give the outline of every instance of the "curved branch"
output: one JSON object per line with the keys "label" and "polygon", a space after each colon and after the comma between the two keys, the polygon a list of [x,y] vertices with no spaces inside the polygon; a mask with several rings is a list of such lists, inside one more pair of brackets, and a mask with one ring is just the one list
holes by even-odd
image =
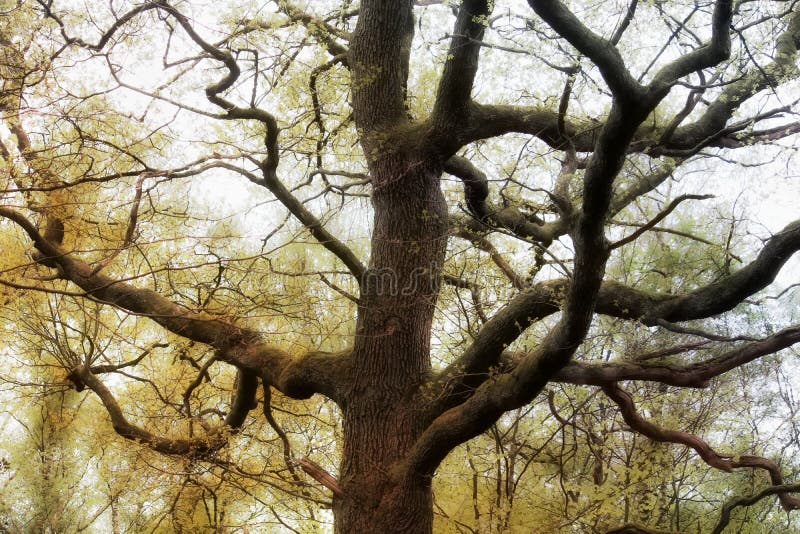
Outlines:
{"label": "curved branch", "polygon": [[[707,387],[711,379],[759,358],[779,351],[800,342],[800,326],[792,326],[760,340],[746,343],[708,360],[684,366],[658,363],[652,364],[630,361],[606,363],[592,363],[572,361],[553,377],[553,381],[577,384],[601,386],[618,381],[639,380],[652,381],[674,386],[701,388]],[[519,358],[509,355],[514,360]]]}
{"label": "curved branch", "polygon": [[[503,105],[490,105],[471,103],[470,121],[454,134],[455,145],[463,146],[478,140],[490,138],[513,132],[533,135],[555,149],[564,149],[569,146],[568,140],[574,144],[576,150],[582,152],[591,151],[596,141],[601,124],[590,120],[573,122],[563,120],[558,111],[545,108]],[[559,128],[560,119],[563,123],[563,128]]]}
{"label": "curved branch", "polygon": [[[769,65],[752,69],[739,78],[726,85],[719,96],[709,104],[705,112],[694,122],[681,126],[671,123],[666,128],[640,127],[628,149],[629,152],[644,152],[654,156],[665,155],[688,156],[706,147],[721,147],[734,148],[749,146],[748,142],[767,142],[797,133],[799,127],[795,123],[758,132],[739,133],[742,129],[761,120],[756,116],[734,131],[726,131],[726,125],[743,103],[764,89],[775,86],[797,76],[796,58],[800,47],[800,11],[790,12],[786,31],[777,38],[774,59]],[[579,152],[592,152],[601,124],[590,120],[565,122],[563,136],[558,129],[559,111],[543,108],[484,105],[472,103],[469,122],[457,133],[453,143],[462,146],[478,140],[514,132],[534,135],[555,149],[567,148],[565,135]],[[688,64],[695,63],[700,55],[705,62],[710,56],[721,57],[726,48],[727,31],[723,28],[727,8],[726,3],[717,3],[714,15],[716,34],[711,44],[677,60],[683,64],[665,67],[658,82],[650,85],[651,98],[663,96],[664,88],[654,88],[659,84],[669,86],[667,80],[685,72]],[[614,50],[603,52],[611,57],[619,54],[597,35],[588,38],[595,50]],[[543,9],[551,10],[553,14],[564,8],[559,2],[548,1],[536,3]],[[574,15],[563,23],[579,29],[574,23]],[[621,60],[610,58],[611,64]]]}
{"label": "curved branch", "polygon": [[225,425],[231,428],[239,428],[244,422],[248,413],[257,406],[256,398],[256,394],[259,384],[258,375],[252,372],[242,370],[238,370],[235,382],[235,389],[230,409],[225,419]]}
{"label": "curved branch", "polygon": [[[701,116],[694,122],[678,128],[672,136],[653,151],[654,155],[661,153],[669,154],[675,151],[687,150],[696,151],[706,146],[724,146],[737,147],[739,135],[725,131],[726,124],[744,102],[764,89],[777,86],[791,77],[797,77],[796,61],[800,44],[800,11],[796,10],[789,18],[787,30],[777,38],[773,62],[765,66],[753,68],[735,81],[727,85]],[[771,131],[762,139],[754,133],[741,135],[745,139],[768,141],[778,135],[778,138],[793,134],[796,128]],[[648,141],[634,143],[634,149],[640,150],[647,147]]]}
{"label": "curved branch", "polygon": [[363,279],[366,269],[352,250],[328,231],[320,220],[306,208],[304,204],[292,194],[275,173],[265,171],[261,177],[240,167],[224,162],[216,162],[213,167],[227,169],[242,175],[253,183],[267,188],[284,207],[300,222],[304,225],[315,239],[325,248],[336,256],[344,264],[360,284]]}
{"label": "curved branch", "polygon": [[711,534],[721,534],[730,521],[730,515],[734,508],[744,506],[750,506],[769,496],[777,494],[781,495],[793,492],[800,492],[800,484],[786,484],[770,486],[751,496],[735,498],[725,503],[721,512],[720,518],[714,528]]}
{"label": "curved branch", "polygon": [[655,76],[648,88],[652,94],[661,94],[665,95],[677,80],[693,72],[714,66],[725,60],[730,56],[731,48],[730,29],[733,13],[733,0],[716,0],[711,24],[712,30],[712,36],[709,43],[694,51],[678,58],[661,69]]}
{"label": "curved branch", "polygon": [[560,35],[568,41],[582,54],[591,59],[594,64],[598,67],[605,81],[616,100],[633,105],[637,105],[644,95],[643,89],[627,69],[621,55],[612,42],[604,39],[587,28],[563,3],[558,0],[529,0],[528,3],[538,15]]}
{"label": "curved branch", "polygon": [[347,59],[346,54],[339,54],[328,61],[315,67],[311,72],[309,78],[309,87],[312,103],[313,115],[314,113],[312,124],[316,124],[318,131],[318,135],[316,143],[316,161],[318,169],[316,173],[321,175],[323,180],[327,180],[325,173],[319,171],[323,166],[323,156],[322,152],[325,144],[325,137],[326,131],[324,121],[322,115],[323,111],[319,99],[319,94],[317,84],[320,75],[330,70],[335,66],[339,64],[346,64]]}
{"label": "curved branch", "polygon": [[[775,462],[761,457],[753,456],[723,456],[718,454],[704,441],[696,436],[683,431],[676,431],[663,429],[641,417],[637,412],[631,395],[620,388],[617,383],[603,385],[602,389],[619,407],[625,422],[634,430],[657,442],[682,444],[695,450],[707,464],[718,469],[728,472],[735,468],[758,468],[768,471],[773,486],[779,486],[783,484],[780,468]],[[787,492],[778,494],[780,501],[786,511],[800,508],[800,498],[793,496]]]}
{"label": "curved branch", "polygon": [[567,218],[560,218],[555,221],[538,223],[527,217],[515,207],[496,208],[489,205],[486,201],[489,192],[487,176],[471,163],[467,158],[460,156],[452,156],[445,162],[444,171],[464,181],[465,200],[470,212],[485,223],[505,229],[515,235],[524,239],[530,239],[548,245],[556,238],[567,233],[570,227],[571,221]]}
{"label": "curved branch", "polygon": [[[196,377],[187,387],[183,394],[183,402],[187,417],[192,418],[190,398],[195,389],[201,385],[204,380],[211,381],[208,371],[213,364],[217,362],[218,358],[215,354],[214,356],[210,357],[200,368],[192,358],[186,356],[185,359],[191,362],[192,366],[198,369],[198,373]],[[179,358],[184,360],[184,357]]]}
{"label": "curved branch", "polygon": [[478,69],[479,53],[485,30],[494,2],[486,0],[465,0],[460,5],[443,73],[439,83],[431,119],[434,126],[446,135],[464,122],[470,110],[469,106],[474,79]]}
{"label": "curved branch", "polygon": [[452,156],[444,163],[444,172],[461,179],[464,184],[464,195],[467,208],[479,219],[485,218],[488,214],[489,210],[485,202],[489,194],[488,180],[485,174],[475,166],[466,158],[462,156]]}
{"label": "curved branch", "polygon": [[278,135],[279,131],[276,119],[272,114],[260,108],[251,106],[247,107],[239,107],[221,95],[231,88],[240,77],[241,72],[235,58],[231,53],[204,40],[196,31],[186,16],[165,1],[158,1],[158,7],[174,17],[190,38],[205,52],[225,66],[227,73],[216,82],[206,87],[205,91],[207,99],[213,104],[223,109],[227,113],[222,117],[229,120],[238,119],[256,120],[264,125],[266,131],[264,143],[267,151],[267,156],[262,163],[265,172],[274,173],[279,164]]}
{"label": "curved branch", "polygon": [[[276,174],[279,162],[279,153],[278,138],[279,130],[276,118],[270,112],[254,106],[239,107],[222,95],[235,84],[241,73],[235,57],[229,52],[206,41],[197,33],[189,20],[185,15],[165,1],[160,0],[146,5],[120,19],[110,31],[109,36],[124,23],[146,9],[157,8],[169,14],[176,20],[191,39],[207,54],[224,65],[227,71],[225,75],[216,82],[206,87],[205,91],[208,101],[226,111],[219,118],[226,120],[255,120],[261,123],[265,129],[264,143],[268,156],[259,164],[264,180],[252,180],[261,185],[266,186],[278,199],[311,233],[319,242],[340,259],[360,282],[364,272],[364,267],[352,251],[327,231],[319,220],[304,207],[302,203],[285,187]],[[107,38],[94,45],[87,45],[78,39],[71,42],[99,50],[108,42]],[[243,172],[230,164],[219,166]],[[289,6],[287,10],[296,14],[294,9]],[[343,56],[335,60],[344,61]]]}
{"label": "curved branch", "polygon": [[[490,206],[487,200],[489,192],[487,176],[466,158],[461,156],[453,156],[445,162],[444,171],[464,181],[465,201],[470,213],[484,223],[469,220],[457,225],[457,235],[473,240],[466,235],[473,234],[477,237],[482,233],[497,228],[504,229],[521,238],[537,241],[545,245],[568,233],[574,221],[575,209],[564,192],[559,192],[558,184],[554,193],[548,192],[562,217],[550,222],[533,221],[514,206],[509,206],[502,208]],[[608,212],[608,218],[613,217],[637,198],[654,189],[670,177],[679,163],[673,162],[659,167],[649,174],[641,177],[637,182],[614,195],[611,200]],[[703,195],[685,195],[678,198],[652,221],[632,234],[628,239],[635,238],[651,228],[677,207],[678,203],[688,199],[708,198]],[[566,182],[565,176],[571,171],[566,164],[560,179],[562,187]],[[617,248],[628,241],[613,244],[611,248]]]}
{"label": "curved branch", "polygon": [[[557,371],[567,364],[587,333],[594,312],[610,252],[604,233],[604,226],[611,200],[613,182],[623,165],[627,148],[637,128],[657,102],[633,103],[617,95],[612,106],[609,119],[603,127],[584,174],[583,201],[571,233],[575,251],[574,272],[565,293],[561,318],[544,339],[538,349],[510,372],[483,382],[466,401],[443,412],[438,412],[443,404],[435,402],[431,415],[435,417],[411,449],[403,467],[416,476],[429,476],[455,446],[483,432],[506,411],[524,405],[536,396]],[[486,345],[486,351],[476,350],[470,359],[472,363],[496,362],[505,346],[518,337],[531,322],[530,316],[524,316],[510,323],[505,320],[509,314],[505,314],[489,328],[490,320],[475,340]],[[453,399],[446,390],[442,397],[445,407]],[[550,305],[551,294],[543,306]],[[503,332],[495,337],[496,328]],[[548,6],[561,3],[545,2]]]}
{"label": "curved branch", "polygon": [[[761,121],[762,117],[752,117],[734,128],[726,128],[726,124],[743,102],[765,88],[768,84],[755,85],[736,81],[725,89],[739,88],[740,95],[726,96],[728,91],[713,101],[704,114],[694,122],[675,128],[672,134],[665,136],[675,125],[656,128],[648,124],[640,127],[628,149],[628,153],[645,153],[656,158],[663,155],[684,159],[707,147],[740,148],[782,139],[797,133],[800,129],[797,123],[750,132],[748,127]],[[460,130],[454,134],[453,145],[460,147],[479,140],[500,136],[509,133],[521,133],[534,136],[553,148],[564,151],[571,141],[578,152],[592,152],[603,122],[592,119],[564,121],[563,136],[559,130],[559,115],[557,111],[538,107],[473,104],[469,122]]]}
{"label": "curved branch", "polygon": [[263,406],[262,411],[268,423],[278,436],[282,444],[283,452],[284,462],[292,477],[295,482],[300,483],[300,480],[295,469],[291,449],[291,444],[287,435],[275,419],[271,407],[272,396],[269,384],[263,383]]}
{"label": "curved branch", "polygon": [[781,231],[770,238],[755,260],[733,274],[717,282],[694,291],[680,298],[667,299],[649,310],[641,310],[642,321],[651,325],[657,319],[662,319],[670,322],[685,321],[702,318],[731,310],[749,296],[763,289],[773,282],[779,271],[790,257],[800,249],[800,219],[788,225]]}
{"label": "curved branch", "polygon": [[89,265],[68,255],[57,245],[47,241],[30,221],[17,211],[0,206],[0,217],[4,217],[16,223],[28,234],[37,250],[48,260],[57,265],[60,277],[71,281],[85,291],[88,296],[137,314],[148,316],[158,323],[176,334],[223,349],[242,341],[248,337],[247,332],[222,319],[202,313],[196,313],[185,309],[151,290],[137,288],[125,283],[119,282],[97,272]]}
{"label": "curved branch", "polygon": [[114,430],[123,438],[142,443],[160,453],[193,457],[206,456],[221,449],[226,443],[224,432],[220,431],[208,435],[204,438],[191,439],[171,439],[155,435],[129,422],[125,417],[119,405],[110,390],[85,366],[75,367],[72,372],[84,385],[90,389],[99,397],[110,417]]}
{"label": "curved branch", "polygon": [[97,43],[93,44],[88,43],[82,39],[69,36],[64,23],[52,10],[52,1],[36,0],[43,10],[46,17],[51,19],[59,26],[59,30],[67,45],[75,45],[96,51],[102,50],[119,30],[126,24],[140,14],[150,10],[157,9],[162,6],[160,1],[147,2],[130,10],[115,20],[113,24],[103,33]]}
{"label": "curved branch", "polygon": [[34,224],[19,212],[0,206],[0,215],[16,223],[27,233],[42,256],[56,265],[60,278],[70,281],[82,289],[87,297],[148,318],[175,334],[216,348],[220,360],[261,377],[288,396],[296,398],[307,398],[316,393],[322,393],[336,401],[348,370],[346,353],[332,354],[311,352],[295,357],[277,346],[262,342],[260,333],[237,325],[224,317],[191,311],[175,303],[152,290],[140,288],[118,281],[98,272],[88,264],[67,254],[58,246],[48,241],[39,233]]}
{"label": "curved branch", "polygon": [[[717,282],[682,295],[659,294],[642,291],[613,281],[604,281],[598,291],[595,313],[626,319],[639,321],[650,326],[656,326],[661,321],[679,322],[705,318],[728,311],[750,296],[769,285],[789,258],[800,249],[800,221],[796,221],[768,240],[756,259],[735,273]],[[572,284],[566,279],[558,279],[539,283],[522,291],[507,305],[486,322],[471,344],[457,360],[434,378],[434,390],[442,393],[431,409],[440,412],[464,400],[465,396],[488,378],[488,371],[501,363],[503,351],[532,324],[559,311]]]}
{"label": "curved branch", "polygon": [[258,107],[239,107],[223,96],[224,92],[231,88],[242,74],[235,58],[231,53],[208,42],[199,35],[185,15],[164,1],[158,1],[155,6],[174,17],[192,40],[204,51],[225,66],[227,73],[216,82],[206,87],[205,91],[208,101],[226,111],[220,118],[227,120],[255,120],[263,124],[265,131],[264,145],[267,151],[267,157],[259,164],[264,178],[255,182],[267,187],[278,199],[311,233],[324,246],[338,257],[358,280],[362,279],[364,268],[351,250],[325,230],[321,222],[307,210],[297,198],[285,187],[276,174],[279,162],[278,134],[279,130],[276,118],[270,113]]}

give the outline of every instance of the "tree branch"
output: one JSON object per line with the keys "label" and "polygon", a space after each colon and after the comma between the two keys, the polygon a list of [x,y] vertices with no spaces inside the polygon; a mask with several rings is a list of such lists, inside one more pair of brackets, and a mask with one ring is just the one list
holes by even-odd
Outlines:
{"label": "tree branch", "polygon": [[777,494],[784,495],[793,492],[800,492],[800,484],[785,484],[770,486],[751,496],[735,498],[725,503],[721,512],[720,517],[711,534],[721,534],[729,523],[731,518],[731,512],[737,507],[746,506],[750,506],[769,496]]}
{"label": "tree branch", "polygon": [[773,282],[777,274],[788,259],[800,249],[800,219],[790,224],[769,239],[755,260],[733,274],[717,282],[694,291],[680,298],[666,299],[649,310],[642,310],[642,321],[646,324],[653,324],[655,319],[662,319],[670,322],[685,321],[702,318],[729,311],[749,296],[763,289]]}
{"label": "tree branch", "polygon": [[102,50],[119,30],[138,15],[147,11],[160,8],[162,3],[159,1],[146,2],[132,9],[116,19],[112,25],[103,33],[97,43],[93,44],[88,43],[82,39],[69,36],[64,23],[61,18],[52,11],[52,1],[40,0],[36,0],[43,10],[46,17],[52,19],[58,26],[66,46],[75,45],[95,51]]}
{"label": "tree branch", "polygon": [[668,216],[682,202],[689,199],[700,200],[713,198],[713,195],[700,195],[689,194],[682,195],[675,199],[665,208],[661,211],[652,219],[640,227],[630,235],[615,242],[609,246],[612,250],[623,246],[634,241],[639,237],[658,224],[662,220]]}
{"label": "tree branch", "polygon": [[84,262],[64,253],[60,247],[46,240],[26,217],[12,209],[0,207],[0,216],[15,222],[26,232],[43,258],[57,267],[60,278],[70,281],[82,289],[87,297],[151,319],[169,331],[192,340],[210,345],[219,351],[220,360],[261,377],[288,396],[298,398],[307,398],[316,393],[322,393],[336,401],[339,397],[339,389],[347,371],[346,355],[311,352],[295,357],[274,345],[262,342],[260,333],[237,325],[224,317],[190,311],[149,289],[143,289],[113,279],[100,273]]}
{"label": "tree branch", "polygon": [[[409,472],[421,476],[429,476],[453,447],[482,432],[506,411],[521,406],[535,397],[558,371],[568,364],[574,352],[585,337],[600,297],[606,262],[610,252],[604,233],[604,227],[611,203],[613,182],[623,165],[628,148],[639,126],[667,93],[655,94],[640,102],[641,88],[630,76],[615,48],[589,31],[557,0],[529,0],[533,8],[558,32],[597,64],[612,89],[614,97],[608,118],[601,130],[584,173],[582,205],[570,232],[575,250],[573,277],[565,289],[561,317],[534,352],[524,359],[512,371],[487,379],[461,404],[440,412],[462,396],[451,396],[448,382],[438,400],[431,403],[433,420],[411,449],[404,463]],[[454,370],[470,375],[475,368],[486,370],[497,362],[504,348],[532,323],[532,314],[516,316],[511,305],[487,323],[472,345],[485,345],[446,369],[445,376],[452,376]],[[762,288],[769,282],[760,285],[771,273],[772,279],[787,258],[781,251],[800,247],[800,221],[797,221],[796,236],[790,231],[784,232],[791,237],[771,240],[761,253],[775,262],[755,262],[756,267],[747,267],[732,277],[740,285],[739,290],[714,286],[711,291],[722,297],[715,304],[720,314],[744,299],[741,293]],[[552,305],[552,295],[543,299],[540,293],[533,301],[535,310],[543,310]],[[699,299],[708,298],[701,291]],[[540,283],[539,290],[548,288]]]}
{"label": "tree branch", "polygon": [[355,278],[359,284],[363,281],[366,268],[351,249],[327,230],[319,219],[314,215],[295,197],[275,174],[263,168],[264,172],[263,181],[258,181],[263,185],[304,225],[318,242],[341,261]]}
{"label": "tree branch", "polygon": [[504,257],[501,255],[490,241],[475,229],[462,227],[453,234],[456,236],[462,238],[471,242],[479,249],[489,254],[491,260],[495,264],[511,283],[514,288],[521,290],[525,288],[525,282],[523,277],[517,273]]}
{"label": "tree branch", "polygon": [[470,110],[471,93],[475,76],[478,69],[478,57],[485,30],[494,2],[486,0],[465,0],[460,5],[443,73],[439,83],[431,119],[433,126],[444,135],[450,135],[451,131],[456,130],[465,120]]}
{"label": "tree branch", "polygon": [[270,113],[258,107],[239,107],[221,95],[235,84],[241,73],[235,58],[232,54],[204,40],[194,29],[190,21],[179,11],[165,2],[159,2],[158,7],[173,16],[192,40],[213,58],[223,63],[228,73],[215,83],[208,86],[205,91],[209,101],[227,112],[221,117],[227,120],[255,120],[263,124],[265,131],[264,143],[267,151],[267,157],[259,164],[264,178],[255,182],[268,188],[286,208],[305,226],[318,241],[341,260],[359,282],[363,279],[364,267],[352,251],[327,231],[319,220],[305,208],[301,202],[286,188],[277,176],[279,158],[278,135],[279,131],[276,118]]}
{"label": "tree branch", "polygon": [[222,448],[227,443],[223,430],[219,429],[203,438],[193,439],[171,439],[157,436],[129,422],[125,417],[119,405],[110,390],[85,366],[77,366],[71,373],[99,397],[110,417],[114,430],[123,438],[142,443],[160,453],[193,457],[201,457],[206,456]]}
{"label": "tree branch", "polygon": [[[706,388],[711,379],[766,355],[772,354],[800,342],[800,326],[792,326],[763,339],[746,343],[708,360],[683,366],[663,363],[643,363],[632,361],[625,361],[605,363],[592,363],[572,361],[553,377],[553,381],[577,384],[601,386],[618,381],[639,380],[657,382],[678,387]],[[510,360],[518,360],[517,356],[509,355]]]}
{"label": "tree branch", "polygon": [[351,38],[350,34],[339,29],[329,24],[323,20],[304,11],[297,6],[285,0],[278,2],[278,8],[294,22],[301,24],[307,29],[308,33],[318,40],[328,51],[333,56],[346,55],[348,51],[346,47],[336,41],[336,38],[347,41]]}
{"label": "tree branch", "polygon": [[[755,67],[733,82],[725,86],[720,95],[711,103],[703,114],[694,122],[678,128],[671,137],[654,150],[653,154],[670,153],[676,150],[698,150],[706,146],[725,146],[731,142],[729,135],[724,135],[725,126],[742,103],[766,88],[776,86],[789,79],[790,75],[797,75],[796,59],[800,42],[800,11],[795,11],[789,18],[787,30],[777,38],[773,62],[763,67]],[[634,150],[645,148],[647,141],[634,143]],[[792,134],[793,129],[781,133]]]}
{"label": "tree branch", "polygon": [[473,103],[470,115],[470,121],[460,130],[454,133],[456,144],[463,146],[478,140],[490,138],[513,132],[529,134],[538,138],[554,148],[563,149],[568,146],[567,139],[572,142],[578,151],[589,152],[595,144],[601,124],[587,120],[575,122],[564,121],[563,132],[559,127],[560,116],[558,111],[545,108],[503,105],[490,105]]}
{"label": "tree branch", "polygon": [[613,217],[630,204],[636,199],[649,192],[654,190],[672,176],[675,170],[684,160],[678,160],[661,165],[648,174],[640,177],[637,181],[616,193],[612,199],[608,217]]}
{"label": "tree branch", "polygon": [[528,3],[538,15],[560,35],[568,41],[582,54],[589,58],[599,68],[603,78],[617,101],[621,103],[635,105],[644,95],[643,89],[631,75],[625,65],[621,55],[612,42],[604,39],[584,26],[578,18],[559,0],[529,0]]}
{"label": "tree branch", "polygon": [[[617,383],[603,385],[603,391],[617,404],[626,423],[634,430],[657,442],[682,444],[695,450],[707,464],[718,469],[728,472],[735,468],[760,468],[768,471],[773,486],[781,486],[783,482],[779,467],[775,462],[761,457],[753,456],[722,456],[717,453],[704,441],[696,436],[683,431],[676,431],[663,429],[641,417],[637,412],[631,395],[620,388]],[[800,498],[792,496],[788,493],[779,493],[779,500],[786,511],[800,508]]]}
{"label": "tree branch", "polygon": [[648,88],[651,95],[659,94],[662,99],[677,80],[693,72],[714,66],[729,58],[731,49],[730,29],[733,13],[733,0],[717,0],[712,17],[712,36],[709,43],[690,53],[680,57],[662,68],[655,76]]}
{"label": "tree branch", "polygon": [[[556,372],[567,364],[587,333],[601,286],[609,251],[604,234],[604,225],[610,203],[613,181],[623,164],[627,147],[635,131],[651,109],[624,100],[620,105],[615,98],[610,115],[600,134],[584,175],[583,202],[571,232],[575,253],[573,277],[566,289],[561,318],[544,339],[538,349],[511,371],[483,382],[466,401],[436,416],[442,403],[433,402],[434,419],[409,452],[404,467],[417,476],[429,476],[453,447],[484,431],[506,411],[524,405],[536,396]],[[531,322],[530,316],[521,317],[519,321],[507,322],[508,314],[501,313],[490,320],[479,334],[476,342],[485,343],[485,351],[476,350],[468,360],[479,364],[497,360],[507,344],[517,338]],[[443,396],[445,407],[452,398],[446,390]],[[540,300],[537,304],[545,309],[550,302]]]}
{"label": "tree branch", "polygon": [[320,466],[307,458],[302,458],[298,463],[303,470],[306,473],[322,485],[331,490],[335,497],[340,498],[345,494],[339,485],[337,480]]}
{"label": "tree branch", "polygon": [[[755,260],[735,273],[717,282],[685,294],[675,295],[645,292],[613,281],[605,281],[598,291],[595,311],[600,314],[642,322],[654,327],[662,320],[674,322],[702,319],[728,311],[753,294],[769,285],[788,259],[800,249],[800,221],[791,224],[768,241]],[[466,396],[487,379],[489,370],[500,364],[503,351],[532,324],[562,309],[564,297],[570,289],[570,280],[557,279],[539,283],[520,292],[503,308],[487,321],[461,356],[434,378],[433,391],[441,392],[430,408],[436,414],[463,401]],[[532,352],[530,358],[539,357]],[[654,370],[646,372],[659,374]]]}
{"label": "tree branch", "polygon": [[[681,126],[672,124],[665,128],[655,128],[649,125],[640,127],[628,149],[629,152],[645,152],[654,156],[665,155],[685,156],[687,151],[695,153],[706,146],[736,148],[747,145],[747,141],[766,142],[797,133],[797,124],[792,124],[765,130],[761,136],[756,132],[745,134],[725,131],[725,126],[742,103],[766,88],[776,86],[798,72],[795,64],[800,40],[800,12],[795,11],[789,15],[787,30],[777,39],[774,60],[769,65],[752,69],[740,78],[725,85],[721,93],[695,122]],[[528,107],[473,104],[468,122],[452,141],[458,146],[512,132],[523,133],[535,136],[554,148],[563,150],[566,146],[565,135],[579,152],[591,152],[595,144],[602,123],[590,121],[565,122],[563,136],[558,127],[559,115],[556,110]],[[681,69],[662,70],[662,86],[669,77],[682,73],[686,64],[719,56],[724,52],[726,35],[723,29],[726,6],[718,2],[715,12],[717,35],[709,45],[685,56]],[[598,36],[588,37],[595,49],[612,50],[605,55],[618,56],[615,48]],[[553,18],[564,7],[558,2],[541,2],[542,9],[551,10]],[[651,83],[649,98],[663,97],[664,86],[657,90]],[[574,15],[570,15],[562,24],[574,26]],[[611,64],[621,60],[610,58]]]}
{"label": "tree branch", "polygon": [[[140,362],[151,353],[156,348],[165,348],[169,347],[169,343],[162,343],[154,343],[146,349],[137,357],[132,360],[124,362],[120,364],[112,364],[94,365],[90,367],[90,372],[94,375],[114,372],[120,369],[137,365]],[[78,388],[79,392],[83,388]]]}
{"label": "tree branch", "polygon": [[551,222],[539,224],[532,221],[516,208],[512,206],[497,208],[490,206],[486,201],[489,192],[487,176],[471,163],[468,159],[461,156],[452,156],[445,162],[444,171],[464,181],[465,199],[468,208],[478,219],[491,226],[502,228],[523,239],[530,239],[548,245],[556,238],[565,234],[569,230],[571,221],[562,218]]}

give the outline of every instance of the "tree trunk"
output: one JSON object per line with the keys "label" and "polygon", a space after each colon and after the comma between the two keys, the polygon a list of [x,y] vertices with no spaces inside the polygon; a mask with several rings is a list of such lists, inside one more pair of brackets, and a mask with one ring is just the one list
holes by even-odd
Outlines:
{"label": "tree trunk", "polygon": [[405,103],[410,49],[414,29],[412,0],[362,0],[358,21],[350,43],[348,62],[353,78],[352,101],[354,116],[370,172],[374,221],[369,266],[362,281],[350,380],[340,402],[343,412],[344,436],[340,482],[344,496],[335,500],[336,531],[340,533],[430,533],[432,529],[432,499],[429,479],[409,474],[399,464],[423,430],[419,407],[419,385],[430,372],[430,332],[446,244],[446,206],[438,184],[443,164],[435,157],[422,153],[409,137]]}
{"label": "tree trunk", "polygon": [[440,169],[419,158],[393,154],[371,165],[375,219],[369,268],[362,283],[354,351],[351,387],[344,397],[344,442],[340,481],[345,496],[336,502],[336,531],[342,533],[392,532],[429,533],[432,528],[432,499],[429,479],[403,474],[397,466],[421,432],[423,423],[419,416],[418,386],[430,371],[430,332],[438,289],[438,280],[446,245],[446,208],[439,186]]}

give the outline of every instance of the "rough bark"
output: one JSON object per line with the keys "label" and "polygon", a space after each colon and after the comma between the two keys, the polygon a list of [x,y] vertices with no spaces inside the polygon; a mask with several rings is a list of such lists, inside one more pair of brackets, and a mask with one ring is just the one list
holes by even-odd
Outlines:
{"label": "rough bark", "polygon": [[430,331],[437,291],[437,274],[443,260],[446,231],[446,214],[438,183],[438,170],[417,166],[413,172],[406,172],[409,161],[394,157],[373,165],[372,175],[380,184],[373,194],[375,217],[370,265],[362,285],[350,380],[342,403],[344,415],[344,442],[341,481],[344,497],[337,502],[337,529],[341,532],[425,532],[430,530],[432,512],[429,480],[410,477],[395,479],[390,470],[392,465],[403,458],[423,429],[417,406],[412,401],[416,390],[430,371]]}
{"label": "rough bark", "polygon": [[438,277],[444,257],[447,232],[447,211],[439,186],[442,164],[417,150],[403,150],[402,130],[406,122],[404,97],[413,22],[411,2],[363,1],[358,24],[352,40],[349,61],[354,78],[353,109],[370,170],[374,216],[369,267],[362,279],[350,380],[342,400],[344,437],[340,482],[344,496],[334,500],[337,532],[430,532],[433,518],[430,479],[393,473],[392,466],[406,455],[424,428],[412,401],[415,392],[430,371],[430,329],[438,291]]}

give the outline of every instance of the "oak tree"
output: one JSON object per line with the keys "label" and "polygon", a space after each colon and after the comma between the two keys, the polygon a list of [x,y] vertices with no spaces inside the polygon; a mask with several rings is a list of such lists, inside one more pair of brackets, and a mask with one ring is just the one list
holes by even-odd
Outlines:
{"label": "oak tree", "polygon": [[[706,389],[726,373],[791,348],[800,338],[791,310],[766,326],[742,318],[766,313],[773,300],[790,308],[792,290],[767,292],[800,246],[800,222],[776,209],[758,230],[737,209],[737,193],[748,202],[781,186],[790,213],[798,130],[800,2],[731,0],[627,1],[534,0],[245,2],[222,6],[196,1],[111,2],[89,6],[56,0],[4,2],[0,33],[2,85],[2,296],[9,324],[39,325],[3,333],[10,341],[33,329],[41,341],[52,386],[96,397],[116,434],[159,453],[214,464],[255,462],[235,455],[237,440],[254,420],[266,421],[286,450],[286,482],[296,483],[298,497],[310,497],[302,482],[311,476],[331,497],[336,532],[432,532],[434,517],[432,479],[447,456],[546,394],[547,387],[567,383],[607,399],[601,411],[650,441],[683,445],[716,470],[763,472],[761,489],[725,504],[715,530],[726,527],[732,510],[775,496],[786,511],[800,507],[798,488],[773,458],[715,448],[713,436],[699,436],[673,418],[668,427],[637,407],[636,384]],[[332,468],[296,457],[270,406],[281,407],[284,422],[312,396],[334,403],[324,416],[338,419],[339,465]],[[599,337],[619,334],[642,341],[614,345],[614,357],[604,356]],[[616,532],[641,532],[643,527],[618,525]],[[298,415],[297,432],[311,421]]]}

